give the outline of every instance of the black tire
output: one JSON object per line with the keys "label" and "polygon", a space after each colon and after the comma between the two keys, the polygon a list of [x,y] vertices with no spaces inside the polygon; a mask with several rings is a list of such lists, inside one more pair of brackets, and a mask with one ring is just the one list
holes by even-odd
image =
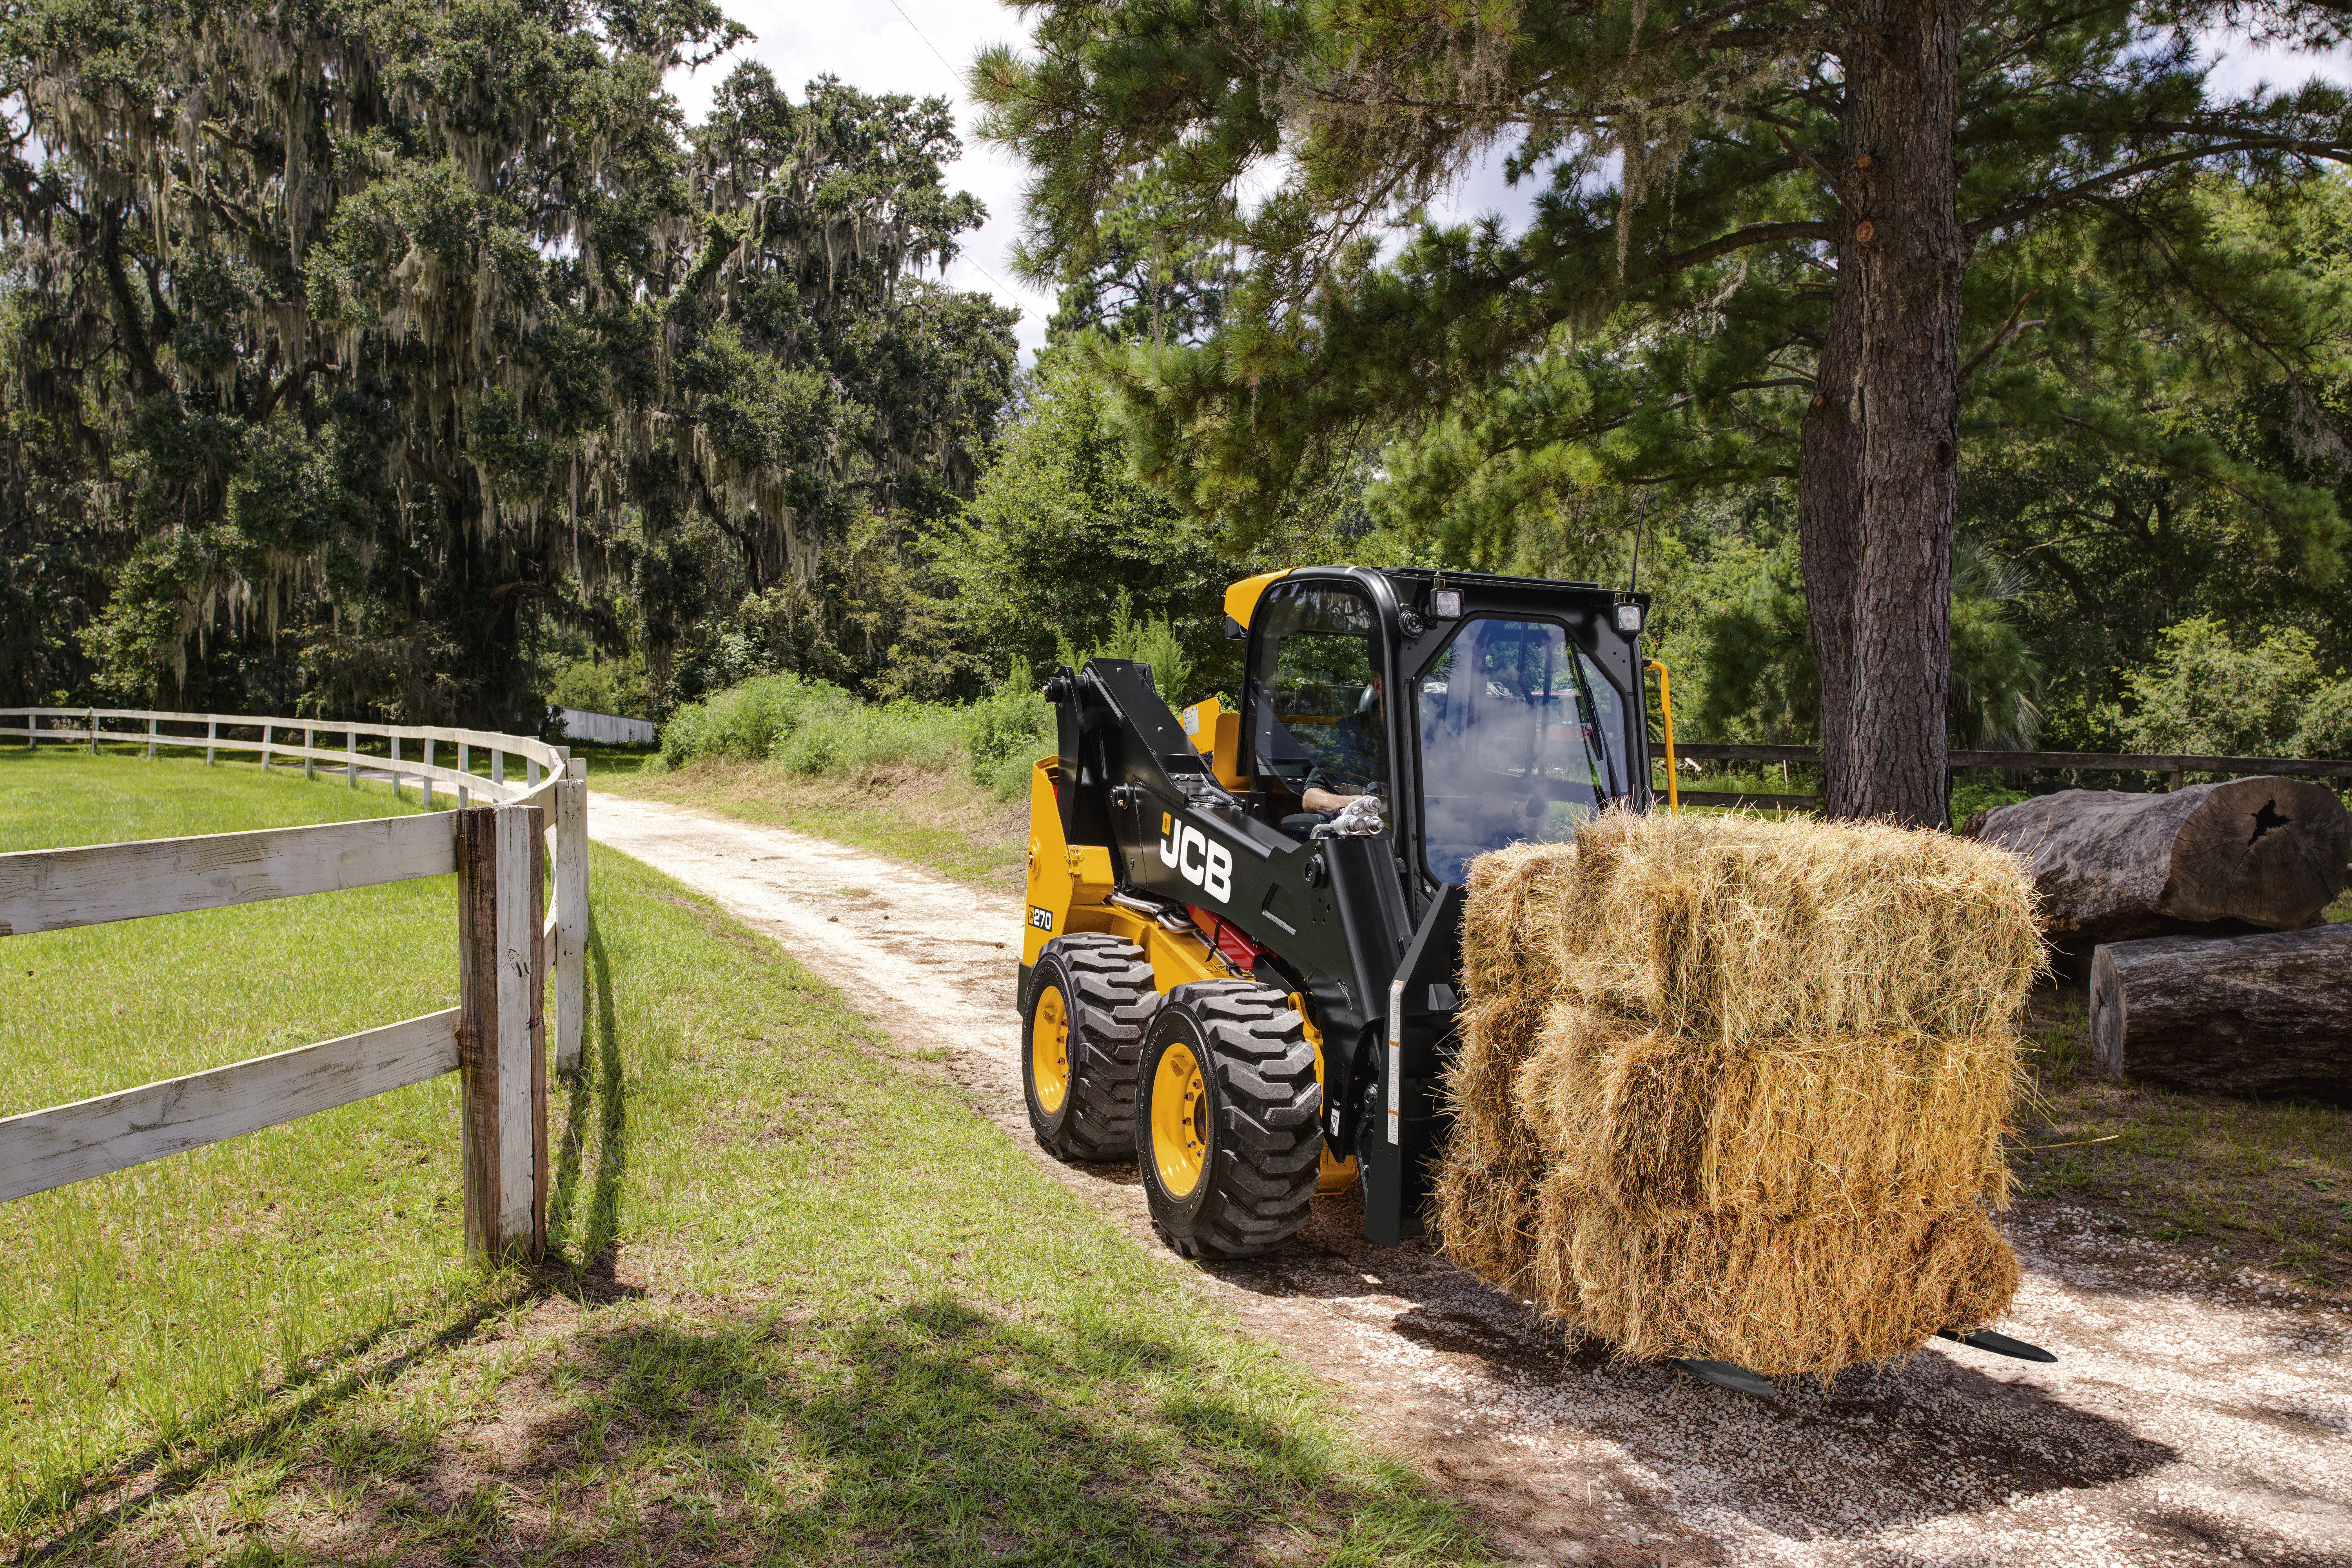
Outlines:
{"label": "black tire", "polygon": [[[1022,1056],[1024,1096],[1034,1131],[1041,1147],[1065,1162],[1123,1163],[1133,1156],[1137,1070],[1147,1026],[1160,1003],[1141,950],[1108,934],[1075,934],[1046,942],[1034,969],[1024,1019]],[[1058,1104],[1045,1105],[1052,1082],[1041,1092],[1039,1067],[1039,1014],[1053,1011],[1048,995],[1058,998],[1066,1032],[1066,1071]]]}
{"label": "black tire", "polygon": [[[1146,1036],[1138,1074],[1136,1151],[1153,1224],[1173,1250],[1186,1258],[1240,1258],[1266,1253],[1285,1244],[1304,1225],[1318,1184],[1322,1142],[1314,1050],[1299,1016],[1281,992],[1246,981],[1213,981],[1181,985],[1171,992]],[[1197,1170],[1185,1192],[1170,1190],[1185,1173],[1197,1148]],[[1170,1059],[1178,1051],[1188,1051],[1198,1079],[1190,1077],[1183,1058]],[[1165,1104],[1171,1127],[1156,1127],[1156,1113]]]}

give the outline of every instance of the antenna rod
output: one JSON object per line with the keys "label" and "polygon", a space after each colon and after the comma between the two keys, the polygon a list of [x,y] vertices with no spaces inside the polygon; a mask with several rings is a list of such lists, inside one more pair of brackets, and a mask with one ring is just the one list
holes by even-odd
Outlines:
{"label": "antenna rod", "polygon": [[1650,498],[1645,490],[1637,506],[1637,521],[1633,559],[1630,568],[1627,594],[1631,595],[1637,591],[1640,551]]}

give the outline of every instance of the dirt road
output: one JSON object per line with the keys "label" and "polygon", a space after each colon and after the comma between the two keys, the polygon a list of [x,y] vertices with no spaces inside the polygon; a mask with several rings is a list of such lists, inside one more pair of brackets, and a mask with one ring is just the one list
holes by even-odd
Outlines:
{"label": "dirt road", "polygon": [[[2083,1211],[2026,1207],[2006,1222],[2029,1271],[2007,1331],[2057,1352],[2056,1366],[2031,1365],[1941,1343],[1887,1373],[1857,1369],[1818,1389],[1767,1404],[1569,1343],[1528,1310],[1414,1245],[1382,1250],[1361,1240],[1360,1207],[1334,1197],[1287,1251],[1273,1259],[1199,1268],[1201,1286],[1339,1389],[1373,1433],[1417,1458],[1488,1518],[1502,1550],[1528,1563],[1879,1564],[2263,1563],[2352,1564],[2352,1315],[2333,1302],[2244,1279],[2216,1280],[2189,1253],[2109,1236]],[[949,1069],[1009,1136],[1033,1149],[1023,1109],[1014,995],[1020,902],[833,842],[597,793],[588,813],[593,837],[704,891],[839,986],[911,1049],[945,1052]],[[1133,1170],[1066,1166],[1039,1160],[1155,1247]]]}

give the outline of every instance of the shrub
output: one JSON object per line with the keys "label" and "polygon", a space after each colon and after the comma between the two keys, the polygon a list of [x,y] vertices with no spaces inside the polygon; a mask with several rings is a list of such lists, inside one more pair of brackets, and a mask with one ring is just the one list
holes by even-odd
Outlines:
{"label": "shrub", "polygon": [[990,786],[1000,798],[1010,799],[1019,793],[1036,757],[1053,749],[1057,742],[1054,708],[1040,695],[1038,679],[1025,659],[1016,658],[1008,677],[988,696],[971,705],[965,744],[973,780]]}
{"label": "shrub", "polygon": [[566,666],[552,678],[546,694],[549,703],[602,712],[642,716],[651,712],[643,655],[632,652],[625,659],[582,659]]}
{"label": "shrub", "polygon": [[967,719],[963,710],[908,699],[876,705],[850,702],[810,713],[793,731],[778,738],[768,754],[789,773],[803,777],[858,776],[884,767],[908,765],[940,771],[954,766],[963,748]]}
{"label": "shrub", "polygon": [[2126,678],[2134,709],[2123,727],[2131,748],[2150,752],[2224,755],[2281,755],[2294,743],[2305,708],[2322,685],[2313,637],[2294,628],[2265,629],[2252,647],[2236,647],[2219,620],[2202,616],[2175,624],[2163,633],[2163,647],[2151,667],[2132,671]]}
{"label": "shrub", "polygon": [[678,710],[662,731],[661,748],[664,765],[674,767],[696,761],[717,759],[750,761],[765,759],[813,718],[856,708],[856,699],[838,687],[791,674],[754,678]]}
{"label": "shrub", "polygon": [[2336,681],[2322,689],[2307,704],[2292,743],[2294,755],[2311,758],[2352,758],[2352,679]]}

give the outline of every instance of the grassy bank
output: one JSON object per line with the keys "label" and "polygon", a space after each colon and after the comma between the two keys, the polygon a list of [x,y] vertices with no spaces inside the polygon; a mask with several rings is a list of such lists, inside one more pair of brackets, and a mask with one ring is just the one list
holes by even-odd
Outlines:
{"label": "grassy bank", "polygon": [[[1459,1519],[1412,1474],[1359,1447],[1313,1385],[1194,1295],[1174,1260],[1141,1249],[1045,1173],[947,1086],[907,1069],[861,1019],[772,946],[632,860],[595,854],[589,1072],[553,1089],[555,1261],[541,1271],[480,1274],[459,1257],[452,1079],[7,1205],[15,1245],[0,1262],[0,1537],[25,1556],[267,1562],[719,1558],[800,1563],[1464,1562],[1480,1555]],[[6,1047],[44,1064],[5,1079],[7,1112],[227,1059],[443,1003],[456,975],[446,885],[426,883],[7,941]],[[0,848],[306,821],[390,807],[388,795],[226,768],[49,755],[0,758]]]}

